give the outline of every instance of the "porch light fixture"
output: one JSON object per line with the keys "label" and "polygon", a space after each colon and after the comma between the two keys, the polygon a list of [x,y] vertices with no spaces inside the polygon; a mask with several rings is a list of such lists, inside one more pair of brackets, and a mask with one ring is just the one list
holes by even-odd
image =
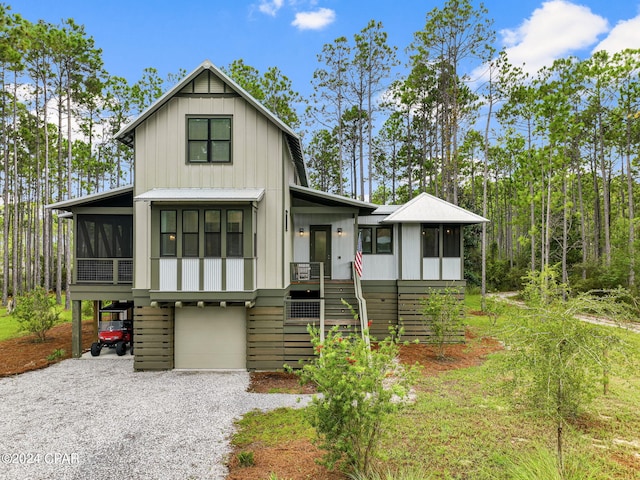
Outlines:
{"label": "porch light fixture", "polygon": [[302,236],[303,236],[304,232],[304,228],[300,227],[302,228],[299,228],[299,235]]}
{"label": "porch light fixture", "polygon": [[340,226],[339,228],[338,226],[337,231],[338,236],[342,236],[343,230]]}

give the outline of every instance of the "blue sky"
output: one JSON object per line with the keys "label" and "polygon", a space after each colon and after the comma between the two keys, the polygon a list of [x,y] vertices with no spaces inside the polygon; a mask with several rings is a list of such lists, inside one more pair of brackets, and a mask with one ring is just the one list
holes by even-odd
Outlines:
{"label": "blue sky", "polygon": [[[13,11],[34,22],[41,19],[55,24],[69,17],[84,26],[102,50],[106,69],[110,74],[122,76],[134,83],[145,67],[155,67],[163,77],[180,69],[190,71],[207,58],[221,68],[240,58],[262,72],[275,65],[292,80],[294,89],[306,96],[311,92],[310,81],[318,65],[316,56],[325,44],[340,36],[351,38],[372,19],[382,22],[389,36],[389,43],[397,46],[402,57],[415,32],[423,28],[427,12],[444,4],[443,0],[186,0],[181,2],[164,0],[15,0],[7,2]],[[485,4],[494,23],[499,45],[508,47],[513,62],[524,62],[532,70],[549,63],[555,58],[570,55],[587,56],[595,49],[619,50],[626,47],[640,48],[640,0],[486,0]]]}

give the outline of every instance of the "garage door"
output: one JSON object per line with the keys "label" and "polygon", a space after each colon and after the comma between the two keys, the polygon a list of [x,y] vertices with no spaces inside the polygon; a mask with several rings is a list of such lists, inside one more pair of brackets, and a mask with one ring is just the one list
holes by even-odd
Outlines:
{"label": "garage door", "polygon": [[194,369],[246,369],[246,311],[244,307],[232,307],[228,308],[210,307],[202,309],[195,307],[175,308],[175,368]]}

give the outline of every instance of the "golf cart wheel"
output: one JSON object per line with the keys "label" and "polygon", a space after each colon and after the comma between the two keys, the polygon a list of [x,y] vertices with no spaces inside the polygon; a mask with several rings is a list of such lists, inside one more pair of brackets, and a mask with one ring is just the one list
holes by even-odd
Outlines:
{"label": "golf cart wheel", "polygon": [[127,347],[125,342],[121,341],[120,341],[116,343],[116,352],[118,356],[122,356],[126,353]]}
{"label": "golf cart wheel", "polygon": [[101,345],[97,342],[93,342],[90,349],[91,353],[91,355],[95,357],[100,355],[101,349]]}

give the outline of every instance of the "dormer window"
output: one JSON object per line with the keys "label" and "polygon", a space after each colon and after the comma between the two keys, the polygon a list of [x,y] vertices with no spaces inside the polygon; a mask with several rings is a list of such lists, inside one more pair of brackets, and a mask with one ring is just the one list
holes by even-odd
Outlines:
{"label": "dormer window", "polygon": [[231,145],[231,117],[187,117],[187,159],[188,163],[230,163],[232,150]]}

